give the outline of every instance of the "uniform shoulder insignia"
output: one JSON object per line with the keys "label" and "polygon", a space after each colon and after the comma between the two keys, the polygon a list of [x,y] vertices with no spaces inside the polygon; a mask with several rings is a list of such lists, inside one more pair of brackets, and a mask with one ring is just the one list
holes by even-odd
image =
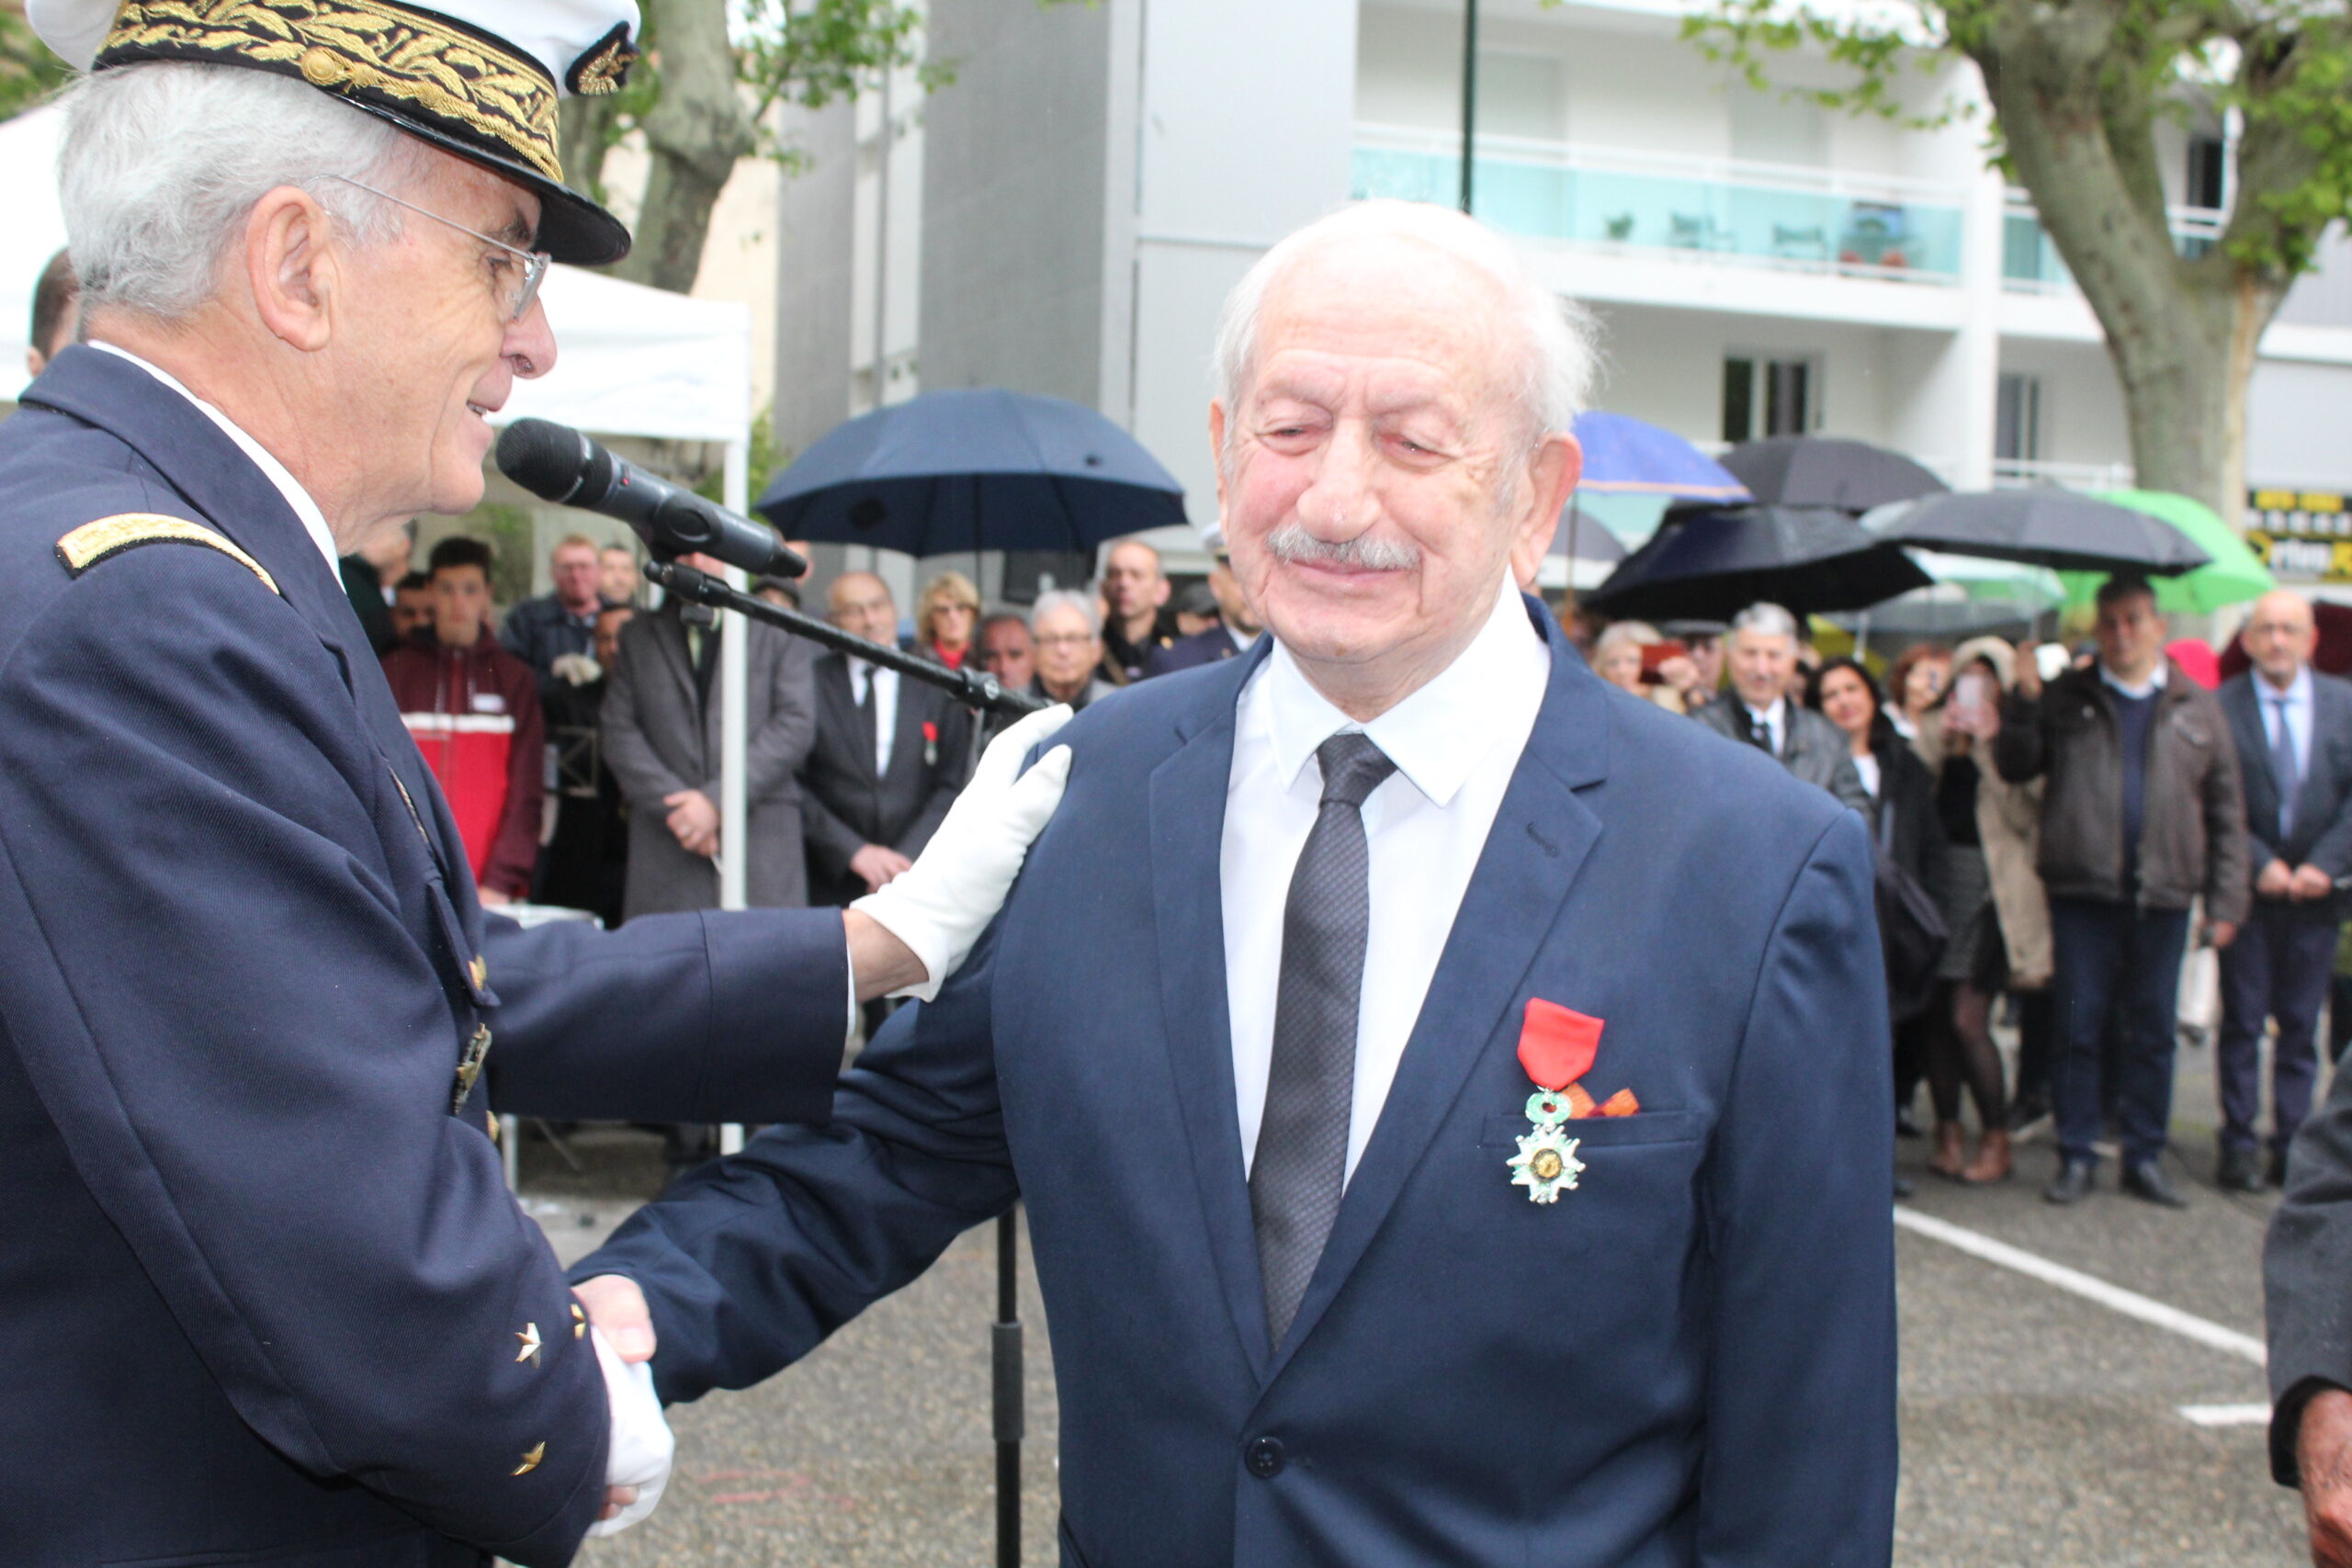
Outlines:
{"label": "uniform shoulder insignia", "polygon": [[100,561],[139,546],[167,541],[214,548],[243,565],[274,593],[284,596],[270,573],[250,555],[220,533],[188,521],[162,514],[137,513],[115,515],[82,525],[62,536],[55,545],[55,553],[71,576],[77,578]]}

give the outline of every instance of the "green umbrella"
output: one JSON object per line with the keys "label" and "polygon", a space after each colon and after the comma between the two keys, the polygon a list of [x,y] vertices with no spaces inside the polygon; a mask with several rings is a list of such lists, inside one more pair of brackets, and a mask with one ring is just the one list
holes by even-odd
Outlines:
{"label": "green umbrella", "polygon": [[[2154,516],[2176,527],[2211,558],[2211,564],[2176,577],[2153,579],[2158,606],[2163,611],[2201,613],[2255,598],[2277,586],[2271,573],[2228,524],[2204,504],[2177,493],[2133,490],[2093,492],[2096,498]],[[2088,605],[2109,574],[2091,572],[2061,572],[2070,607]]]}

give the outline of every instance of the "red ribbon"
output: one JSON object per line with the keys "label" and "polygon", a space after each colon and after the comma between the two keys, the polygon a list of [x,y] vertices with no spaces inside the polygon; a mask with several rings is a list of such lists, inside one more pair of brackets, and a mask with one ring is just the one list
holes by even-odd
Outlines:
{"label": "red ribbon", "polygon": [[1518,1047],[1518,1058],[1532,1079],[1542,1088],[1560,1092],[1592,1068],[1605,1021],[1541,998],[1531,998],[1526,1005],[1522,1032]]}

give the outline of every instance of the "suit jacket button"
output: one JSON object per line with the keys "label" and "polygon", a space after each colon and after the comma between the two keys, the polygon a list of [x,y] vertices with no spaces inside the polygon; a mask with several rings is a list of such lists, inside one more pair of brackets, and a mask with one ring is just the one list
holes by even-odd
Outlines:
{"label": "suit jacket button", "polygon": [[1250,1442],[1245,1449],[1245,1465],[1252,1475],[1262,1480],[1272,1479],[1279,1474],[1286,1465],[1285,1449],[1280,1439],[1271,1437],[1260,1437]]}

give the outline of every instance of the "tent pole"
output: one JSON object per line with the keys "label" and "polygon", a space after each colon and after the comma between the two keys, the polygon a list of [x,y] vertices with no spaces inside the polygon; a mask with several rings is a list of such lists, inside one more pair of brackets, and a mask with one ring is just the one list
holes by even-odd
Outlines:
{"label": "tent pole", "polygon": [[[737,612],[721,611],[719,660],[721,820],[719,862],[719,908],[726,911],[747,908],[748,824],[747,768],[748,625]],[[741,514],[748,513],[748,438],[739,438],[726,444],[723,478],[725,505]],[[742,1146],[742,1125],[729,1122],[720,1127],[719,1152],[734,1153]],[[724,575],[731,587],[748,589],[746,573],[730,566]]]}

